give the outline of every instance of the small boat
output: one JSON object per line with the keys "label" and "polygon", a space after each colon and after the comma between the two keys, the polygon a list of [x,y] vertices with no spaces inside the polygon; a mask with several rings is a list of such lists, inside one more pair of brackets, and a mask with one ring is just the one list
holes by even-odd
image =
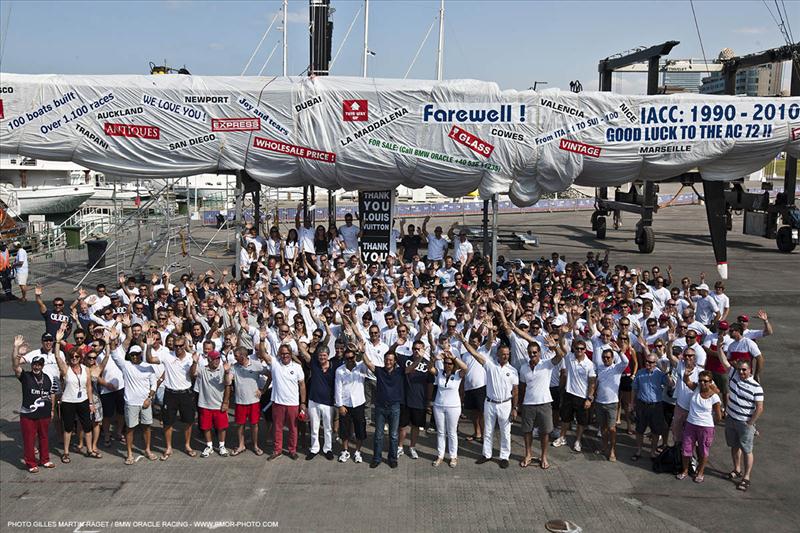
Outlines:
{"label": "small boat", "polygon": [[94,194],[94,185],[91,181],[89,170],[69,162],[54,162],[21,157],[0,158],[0,200],[18,216],[59,214],[74,212]]}

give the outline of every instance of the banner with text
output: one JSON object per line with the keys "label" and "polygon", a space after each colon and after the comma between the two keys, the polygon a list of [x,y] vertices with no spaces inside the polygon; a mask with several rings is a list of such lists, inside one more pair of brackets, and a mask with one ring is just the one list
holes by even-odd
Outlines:
{"label": "banner with text", "polygon": [[365,191],[359,192],[359,209],[361,236],[360,243],[362,259],[366,264],[384,262],[390,252],[391,247],[394,194],[394,190],[383,190],[381,191]]}

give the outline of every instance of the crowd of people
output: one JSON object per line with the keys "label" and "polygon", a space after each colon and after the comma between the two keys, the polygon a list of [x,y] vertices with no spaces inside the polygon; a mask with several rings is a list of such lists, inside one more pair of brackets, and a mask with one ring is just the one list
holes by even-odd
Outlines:
{"label": "crowd of people", "polygon": [[[15,336],[11,360],[22,387],[20,418],[26,467],[33,473],[55,466],[49,455],[48,429],[52,420],[62,435],[60,462],[71,463],[73,435],[82,454],[97,459],[115,439],[126,443],[125,464],[134,465],[137,433],[142,433],[142,457],[167,461],[177,446],[191,457],[236,456],[250,448],[260,457],[270,439],[267,459],[296,458],[304,446],[306,457],[363,463],[368,455],[362,447],[373,430],[369,467],[396,467],[401,456],[417,460],[420,433],[436,433],[435,466],[458,466],[459,448],[468,443],[480,447],[479,465],[497,457],[500,468],[510,467],[512,425],[518,423],[525,440],[518,466],[551,467],[549,448],[567,446],[579,454],[588,441],[610,461],[617,461],[618,433],[627,433],[634,444],[633,462],[646,454],[655,459],[671,450],[683,459],[675,477],[702,483],[717,424],[722,423],[733,462],[729,477],[742,492],[750,488],[756,423],[764,411],[761,381],[765,358],[756,341],[773,332],[767,313],[760,309],[756,328],[747,315],[734,315],[722,281],[710,288],[704,277],[673,279],[672,267],[645,270],[610,264],[608,253],[568,259],[558,254],[528,262],[500,257],[494,266],[474,250],[465,232],[436,226],[430,235],[427,217],[420,227],[402,224],[392,251],[382,264],[364,264],[359,255],[359,230],[349,213],[339,229],[313,225],[299,216],[285,238],[275,226],[263,238],[256,227],[245,228],[233,278],[228,270],[186,273],[174,280],[169,271],[146,280],[120,276],[114,289],[99,284],[93,294],[81,289],[70,305],[60,296],[45,304],[43,287],[33,289],[44,323],[40,347]],[[159,457],[151,445],[154,405],[158,405],[165,446]],[[204,446],[193,449],[195,420]],[[235,439],[226,435],[232,416],[237,432]],[[459,432],[460,420],[469,419],[467,435]],[[262,438],[258,430],[262,420],[271,439]]]}

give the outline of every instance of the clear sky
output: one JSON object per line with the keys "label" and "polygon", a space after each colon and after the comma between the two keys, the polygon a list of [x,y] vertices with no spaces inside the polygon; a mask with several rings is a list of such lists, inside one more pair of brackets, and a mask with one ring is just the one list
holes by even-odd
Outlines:
{"label": "clear sky", "polygon": [[[184,65],[195,75],[239,75],[276,12],[281,8],[281,1],[134,1],[48,2],[4,0],[0,4],[0,38],[3,72],[82,74],[147,74],[149,61],[177,67]],[[689,1],[635,2],[584,2],[482,1],[446,0],[445,5],[444,77],[497,81],[501,88],[527,89],[536,80],[549,82],[544,87],[567,88],[570,80],[580,79],[585,89],[597,89],[597,60],[636,47],[675,39],[682,43],[672,51],[671,58],[702,58]],[[377,54],[370,58],[369,76],[402,78],[439,10],[439,1],[370,1],[369,47]],[[775,1],[694,1],[706,56],[714,59],[722,48],[730,47],[738,54],[750,53],[785,44],[767,6],[776,14]],[[335,75],[360,76],[363,39],[363,1],[332,0],[334,28],[333,54],[339,48],[357,12],[362,9],[331,73]],[[296,76],[308,66],[308,1],[289,1],[289,73]],[[434,78],[438,25],[434,25],[409,78]],[[277,21],[247,72],[256,75],[281,37]],[[643,92],[647,82],[643,74],[617,75],[616,88],[619,92]],[[790,21],[800,41],[800,2],[785,1]],[[264,76],[282,73],[280,44],[264,71]]]}

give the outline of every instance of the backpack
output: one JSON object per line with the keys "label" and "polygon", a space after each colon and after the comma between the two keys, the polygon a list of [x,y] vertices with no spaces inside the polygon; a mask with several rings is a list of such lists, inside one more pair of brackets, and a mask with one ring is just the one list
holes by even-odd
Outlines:
{"label": "backpack", "polygon": [[658,456],[653,459],[652,469],[656,473],[660,473],[677,474],[681,472],[682,468],[682,461],[681,452],[678,446],[676,445],[664,449]]}

